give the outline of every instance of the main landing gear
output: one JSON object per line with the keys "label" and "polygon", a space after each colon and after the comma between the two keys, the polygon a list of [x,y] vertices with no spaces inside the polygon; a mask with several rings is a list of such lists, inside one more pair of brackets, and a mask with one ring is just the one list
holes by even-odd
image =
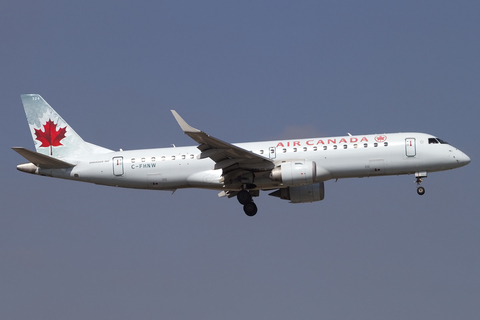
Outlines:
{"label": "main landing gear", "polygon": [[258,211],[257,207],[253,201],[250,192],[244,189],[244,190],[239,191],[237,195],[237,199],[243,206],[244,211],[247,216],[254,216],[257,212]]}
{"label": "main landing gear", "polygon": [[420,195],[424,195],[425,191],[425,188],[421,186],[421,182],[423,182],[423,179],[421,178],[427,177],[427,173],[425,172],[417,172],[415,173],[416,179],[416,183],[418,187],[417,188],[417,193]]}

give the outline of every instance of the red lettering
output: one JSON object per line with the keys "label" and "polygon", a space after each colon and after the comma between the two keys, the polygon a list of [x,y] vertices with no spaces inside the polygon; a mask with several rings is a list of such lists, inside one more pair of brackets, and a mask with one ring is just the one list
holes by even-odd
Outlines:
{"label": "red lettering", "polygon": [[[335,144],[337,143],[337,139],[327,139],[327,144]],[[352,143],[356,143],[358,142],[358,138],[356,137],[350,137],[349,142]],[[315,145],[315,141],[313,140],[307,140],[305,144],[311,146]],[[293,141],[292,144],[293,147],[297,146],[301,146],[301,142],[299,141]],[[321,139],[319,139],[316,143],[316,145],[320,145],[318,144],[325,145],[326,143]],[[338,143],[348,143],[346,138],[341,138]],[[368,142],[368,141],[367,137],[362,137],[360,141],[361,142]],[[285,147],[285,146],[283,142],[279,142],[276,147]],[[290,148],[290,142],[286,142],[286,146]]]}

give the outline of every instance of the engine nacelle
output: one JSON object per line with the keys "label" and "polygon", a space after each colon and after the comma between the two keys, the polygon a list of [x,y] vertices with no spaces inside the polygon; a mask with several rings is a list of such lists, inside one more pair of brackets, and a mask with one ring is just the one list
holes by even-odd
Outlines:
{"label": "engine nacelle", "polygon": [[275,167],[270,174],[270,179],[281,182],[285,185],[290,186],[297,186],[310,184],[316,182],[316,166],[315,162],[311,161],[294,161],[282,163],[280,166]]}
{"label": "engine nacelle", "polygon": [[290,200],[291,203],[302,203],[320,201],[324,199],[325,192],[324,187],[324,182],[320,182],[314,184],[299,186],[283,188],[269,194],[269,195],[273,196],[278,197],[285,200]]}

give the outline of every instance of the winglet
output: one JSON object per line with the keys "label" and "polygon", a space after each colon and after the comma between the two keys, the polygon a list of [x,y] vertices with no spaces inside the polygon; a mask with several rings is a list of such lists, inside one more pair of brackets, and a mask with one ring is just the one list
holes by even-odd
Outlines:
{"label": "winglet", "polygon": [[171,111],[184,133],[191,132],[201,132],[201,131],[188,125],[185,121],[175,110],[171,110]]}

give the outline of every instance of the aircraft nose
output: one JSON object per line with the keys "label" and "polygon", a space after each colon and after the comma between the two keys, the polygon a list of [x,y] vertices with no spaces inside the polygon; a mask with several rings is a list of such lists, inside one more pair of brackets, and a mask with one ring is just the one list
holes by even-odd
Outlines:
{"label": "aircraft nose", "polygon": [[464,161],[465,165],[470,163],[471,161],[470,157],[468,155],[464,154],[464,158],[463,163]]}
{"label": "aircraft nose", "polygon": [[463,166],[469,164],[471,161],[470,157],[464,153],[459,150],[459,153],[457,157],[457,162],[461,164]]}

